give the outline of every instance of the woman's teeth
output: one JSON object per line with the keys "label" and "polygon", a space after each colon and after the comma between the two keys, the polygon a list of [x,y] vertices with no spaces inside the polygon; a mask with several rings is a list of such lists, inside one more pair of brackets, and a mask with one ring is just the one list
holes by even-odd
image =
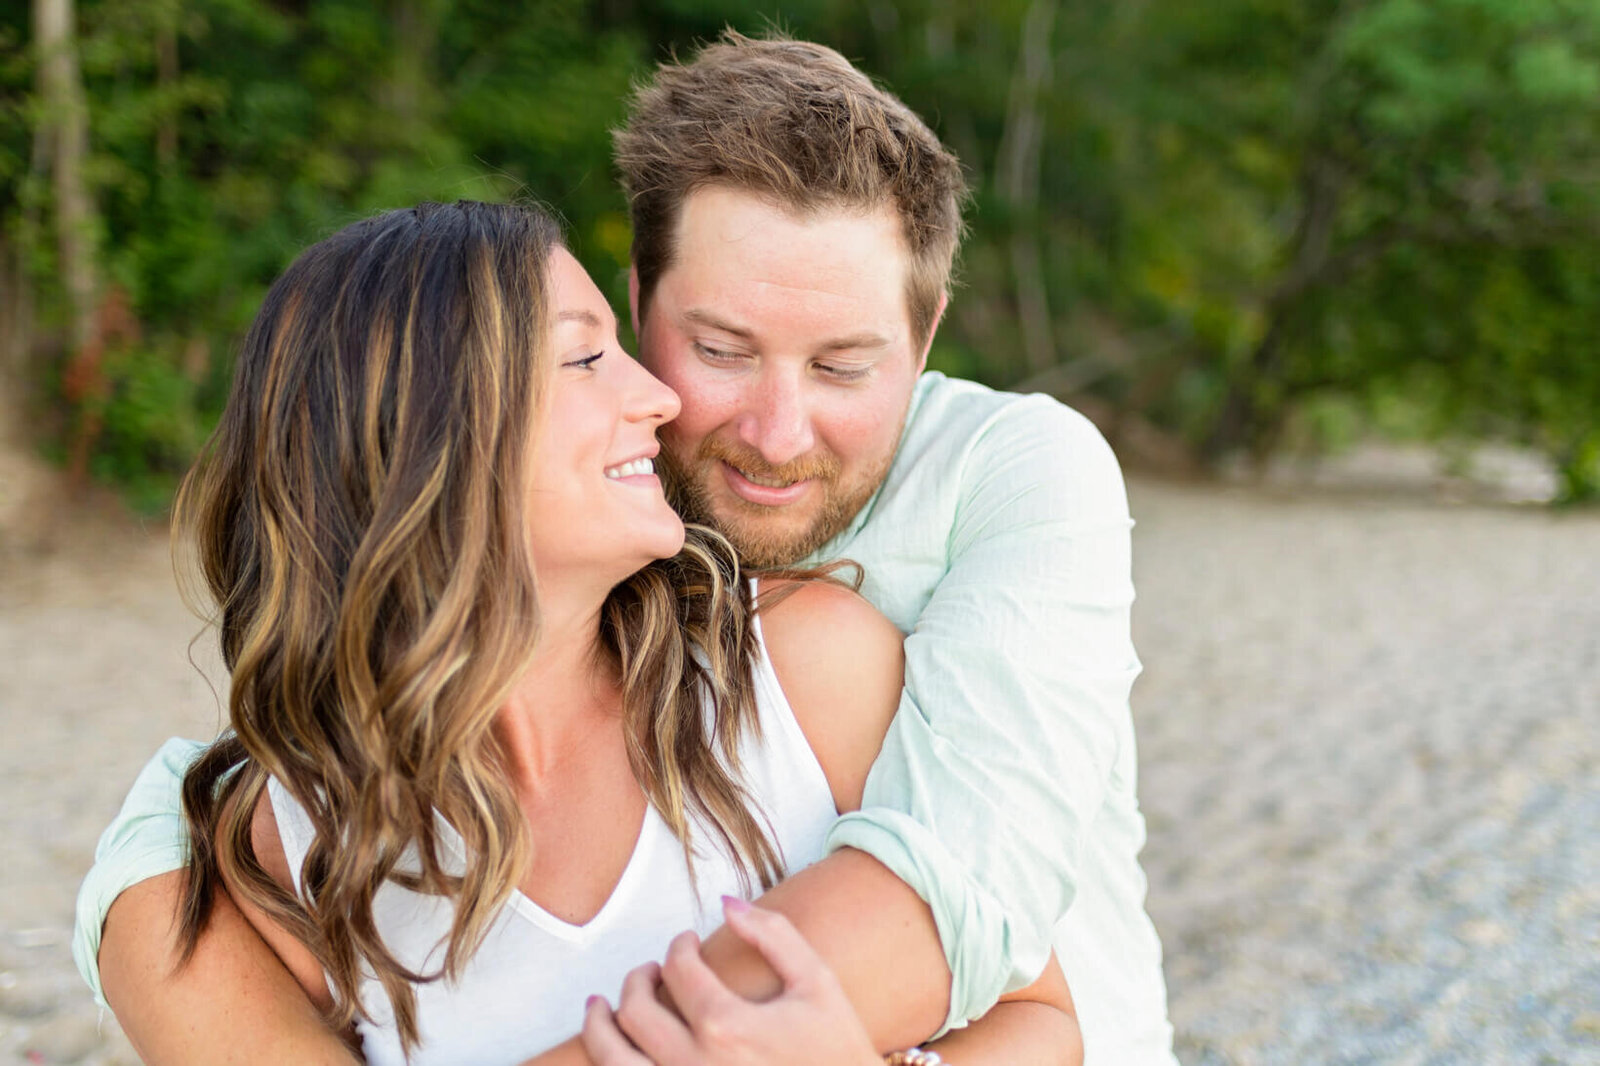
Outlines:
{"label": "woman's teeth", "polygon": [[603,471],[607,478],[617,479],[646,474],[653,474],[653,460],[649,458],[640,458]]}

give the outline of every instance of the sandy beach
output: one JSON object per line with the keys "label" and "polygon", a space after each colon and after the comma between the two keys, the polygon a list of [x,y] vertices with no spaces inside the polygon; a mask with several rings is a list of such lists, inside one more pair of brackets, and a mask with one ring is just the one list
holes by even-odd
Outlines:
{"label": "sandy beach", "polygon": [[[1280,492],[1135,480],[1136,640],[1147,669],[1133,697],[1140,738],[1151,910],[1166,946],[1172,1017],[1185,1066],[1340,1063],[1600,1064],[1600,513],[1448,505],[1385,495]],[[217,698],[188,659],[199,623],[180,603],[171,576],[164,530],[102,509],[75,516],[51,553],[11,548],[0,554],[0,820],[0,1063],[132,1064],[138,1061],[109,1016],[102,1023],[69,958],[74,896],[99,834],[140,765],[167,735],[210,736],[219,721]],[[211,662],[209,640],[193,653]]]}

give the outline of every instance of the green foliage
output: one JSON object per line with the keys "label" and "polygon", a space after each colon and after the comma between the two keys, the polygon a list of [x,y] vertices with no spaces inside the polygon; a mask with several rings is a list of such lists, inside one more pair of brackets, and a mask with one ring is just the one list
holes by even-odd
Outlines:
{"label": "green foliage", "polygon": [[159,351],[133,349],[110,361],[105,373],[112,392],[103,407],[104,424],[91,470],[98,478],[124,486],[133,505],[143,511],[156,511],[165,506],[174,484],[204,440],[197,384]]}
{"label": "green foliage", "polygon": [[[363,214],[427,199],[544,197],[566,212],[575,249],[614,298],[624,299],[628,236],[623,205],[610,175],[608,129],[618,119],[629,78],[643,63],[644,44],[628,30],[600,27],[582,3],[506,5],[438,0],[277,5],[248,0],[85,0],[79,6],[79,58],[89,100],[92,157],[87,172],[99,212],[102,282],[126,291],[146,339],[106,361],[98,399],[83,400],[60,421],[64,433],[101,418],[91,469],[98,476],[127,487],[140,502],[159,507],[218,412],[232,350],[270,282],[302,247]],[[31,168],[31,67],[25,50],[5,48],[0,69],[0,218],[27,250],[45,328],[63,331],[67,313],[50,232],[39,211],[45,183]],[[0,18],[0,43],[27,39],[27,13],[12,6]],[[176,62],[162,69],[162,41],[174,43]],[[200,365],[183,365],[195,350],[205,354]]]}
{"label": "green foliage", "polygon": [[[1260,137],[1279,164],[1221,175],[1241,210],[1241,232],[1268,232],[1276,252],[1263,261],[1243,239],[1191,242],[1199,277],[1234,279],[1224,290],[1232,307],[1259,310],[1263,330],[1248,352],[1228,351],[1203,337],[1192,357],[1222,378],[1222,402],[1207,441],[1215,450],[1266,442],[1303,396],[1332,389],[1365,398],[1426,383],[1438,431],[1490,433],[1526,440],[1562,456],[1591,430],[1596,402],[1593,267],[1600,244],[1600,9],[1563,0],[1388,0],[1361,5],[1294,3],[1239,5],[1240,25],[1206,18],[1188,5],[1172,14],[1178,44],[1154,77],[1189,90],[1196,106],[1180,119],[1185,137],[1218,145],[1242,134]],[[1224,157],[1213,149],[1203,175]],[[1209,203],[1226,207],[1228,198],[1208,193]],[[1213,228],[1233,211],[1212,214]]]}
{"label": "green foliage", "polygon": [[[618,306],[625,302],[628,225],[608,154],[630,80],[729,25],[755,35],[774,25],[837,46],[928,118],[968,165],[975,192],[961,285],[932,356],[935,365],[997,384],[1084,393],[1138,412],[1212,454],[1270,447],[1286,432],[1338,443],[1375,426],[1444,437],[1484,435],[1533,443],[1559,462],[1571,498],[1600,494],[1600,121],[1600,7],[1586,0],[1221,0],[1217,3],[1005,0],[974,6],[923,0],[809,0],[781,5],[720,0],[551,0],[523,6],[472,0],[307,0],[80,0],[80,58],[88,93],[102,276],[128,293],[143,337],[109,362],[94,470],[157,502],[216,414],[232,349],[267,285],[301,247],[355,217],[422,199],[539,197],[562,211],[578,255]],[[36,115],[25,9],[0,8],[0,239],[25,253],[43,330],[61,336],[67,320],[50,233],[48,185],[33,159]]]}

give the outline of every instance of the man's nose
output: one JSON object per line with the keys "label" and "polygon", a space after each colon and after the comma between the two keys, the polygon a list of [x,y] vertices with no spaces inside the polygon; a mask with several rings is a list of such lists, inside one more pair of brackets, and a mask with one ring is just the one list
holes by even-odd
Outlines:
{"label": "man's nose", "polygon": [[803,383],[794,376],[780,373],[769,373],[761,376],[740,426],[740,436],[744,443],[756,449],[767,462],[773,465],[781,465],[812,451],[815,441]]}

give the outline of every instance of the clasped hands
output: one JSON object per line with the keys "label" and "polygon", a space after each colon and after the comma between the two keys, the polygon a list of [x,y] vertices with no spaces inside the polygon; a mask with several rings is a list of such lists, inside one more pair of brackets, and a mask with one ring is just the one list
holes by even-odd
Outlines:
{"label": "clasped hands", "polygon": [[[701,957],[699,938],[691,931],[674,938],[663,962],[636,967],[626,978],[615,1010],[599,995],[589,998],[580,1041],[595,1066],[812,1066],[820,1062],[844,1066],[881,1066],[882,1061],[834,974],[784,916],[731,897],[723,897],[725,920],[729,930],[760,953],[783,983],[782,991],[772,999],[756,1003],[730,990]],[[676,1012],[660,996],[664,990]]]}

